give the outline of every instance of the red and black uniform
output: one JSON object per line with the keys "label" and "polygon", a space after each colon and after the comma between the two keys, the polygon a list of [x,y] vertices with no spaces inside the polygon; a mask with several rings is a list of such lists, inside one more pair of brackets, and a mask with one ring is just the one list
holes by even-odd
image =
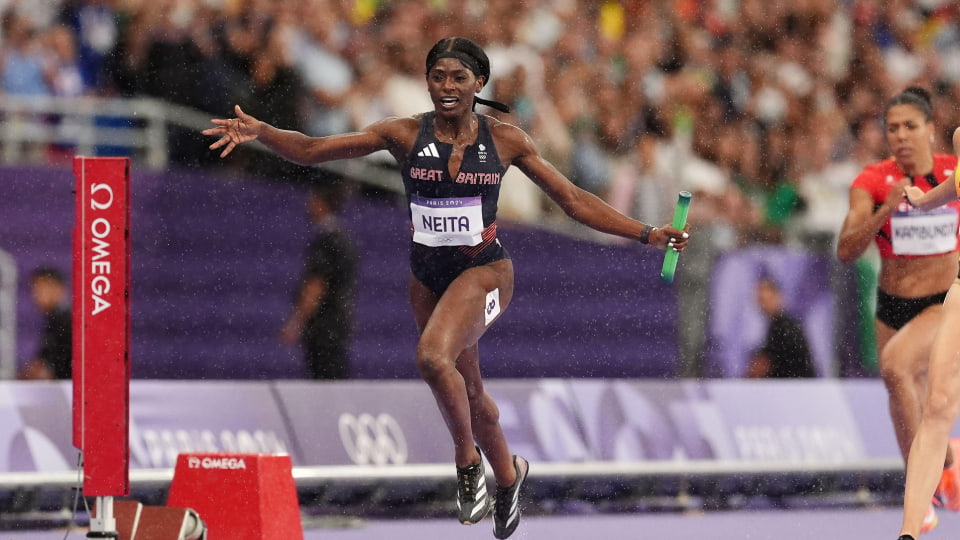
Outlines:
{"label": "red and black uniform", "polygon": [[[936,256],[957,251],[958,228],[957,224],[960,211],[960,200],[933,211],[923,212],[913,208],[904,200],[894,213],[888,217],[874,238],[883,259],[900,258],[919,258]],[[894,329],[899,329],[930,305],[941,304],[944,300],[947,291],[921,298],[903,298],[894,296],[878,289],[877,319]],[[871,195],[876,208],[884,203],[892,186],[905,176],[893,159],[890,158],[866,167],[853,182],[852,187],[865,190]],[[935,154],[933,171],[926,175],[911,177],[911,183],[926,192],[947,179],[957,166],[957,156]]]}

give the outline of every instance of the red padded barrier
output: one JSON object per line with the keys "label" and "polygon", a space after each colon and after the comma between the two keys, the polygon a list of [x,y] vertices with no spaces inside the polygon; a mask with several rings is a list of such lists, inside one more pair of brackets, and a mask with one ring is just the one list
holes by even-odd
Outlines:
{"label": "red padded barrier", "polygon": [[168,506],[194,508],[206,524],[208,533],[207,540],[264,540],[268,539],[303,540],[303,534],[295,483],[292,474],[292,463],[289,455],[225,453],[180,453],[168,497]]}

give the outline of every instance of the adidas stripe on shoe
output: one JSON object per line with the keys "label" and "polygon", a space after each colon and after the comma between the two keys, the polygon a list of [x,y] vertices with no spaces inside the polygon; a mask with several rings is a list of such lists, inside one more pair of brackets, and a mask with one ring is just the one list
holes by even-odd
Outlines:
{"label": "adidas stripe on shoe", "polygon": [[516,529],[520,520],[521,511],[519,503],[520,491],[529,470],[529,464],[524,458],[514,455],[514,464],[517,476],[516,480],[512,486],[504,488],[498,486],[494,506],[494,536],[499,539],[507,539]]}
{"label": "adidas stripe on shoe", "polygon": [[475,524],[486,516],[490,508],[486,483],[484,464],[482,454],[477,447],[478,454],[480,454],[480,463],[463,468],[457,467],[458,490],[457,499],[457,504],[459,515],[459,521],[464,524]]}

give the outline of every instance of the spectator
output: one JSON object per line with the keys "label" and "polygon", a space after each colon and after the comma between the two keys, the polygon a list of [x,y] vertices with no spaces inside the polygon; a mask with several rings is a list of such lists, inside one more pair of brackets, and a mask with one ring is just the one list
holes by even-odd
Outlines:
{"label": "spectator", "polygon": [[[119,40],[119,28],[117,14],[113,7],[114,2],[107,0],[65,0],[60,17],[64,24],[73,29],[77,38],[79,54],[79,62],[84,82],[88,87],[96,87],[102,84],[101,72],[108,54],[113,50]],[[156,1],[144,3],[158,5],[168,2]]]}
{"label": "spectator", "polygon": [[634,146],[627,159],[622,161],[612,176],[608,202],[616,209],[624,214],[654,222],[666,221],[671,218],[670,208],[676,203],[677,191],[675,178],[671,173],[671,164],[667,162],[667,150],[663,147],[667,135],[664,131],[664,127],[653,111],[649,109],[644,116],[643,125],[634,137]]}
{"label": "spectator", "polygon": [[45,37],[48,42],[51,70],[51,88],[54,95],[61,97],[77,97],[83,95],[88,91],[82,76],[78,59],[74,34],[65,26],[59,25],[53,27],[47,32]]}
{"label": "spectator", "polygon": [[753,353],[747,375],[752,378],[799,378],[816,376],[810,349],[801,324],[786,312],[781,289],[777,282],[766,275],[759,280],[756,290],[756,300],[761,312],[770,320],[763,346]]}
{"label": "spectator", "polygon": [[839,151],[844,145],[848,145],[852,135],[840,116],[824,113],[814,118],[815,124],[810,130],[817,135],[806,144],[804,152],[797,151],[798,159],[802,153],[804,161],[800,169],[806,171],[798,180],[798,194],[804,202],[804,210],[797,223],[797,233],[801,236],[803,244],[814,250],[831,253],[835,250],[836,231],[841,228],[844,215],[848,206],[848,195],[849,179],[855,176],[864,166],[848,156],[843,156]]}
{"label": "spectator", "polygon": [[[74,35],[68,27],[61,25],[56,25],[46,32],[46,38],[50,51],[49,57],[51,78],[51,84],[53,95],[64,98],[75,98],[87,93],[87,89],[80,71]],[[57,123],[57,128],[63,137],[68,140],[77,138],[83,127],[72,115],[58,115],[55,119]],[[50,160],[66,162],[71,159],[75,151],[75,146],[71,144],[55,144],[50,147]]]}
{"label": "spectator", "polygon": [[359,67],[359,76],[353,91],[346,98],[344,106],[350,118],[351,129],[359,129],[389,115],[389,107],[380,93],[389,72],[389,68],[382,57],[375,55],[371,55],[364,58]]}
{"label": "spectator", "polygon": [[[2,30],[5,41],[4,46],[0,51],[0,93],[25,98],[38,98],[50,96],[53,72],[44,52],[39,34],[27,19],[14,10],[5,14],[2,19]],[[8,132],[20,131],[25,140],[41,140],[48,120],[44,115],[28,112],[20,111],[10,115],[6,120],[9,125],[17,126],[12,130],[8,128]],[[46,145],[34,143],[27,143],[12,149],[16,153],[26,155],[30,161],[41,161],[45,156]]]}
{"label": "spectator", "polygon": [[19,374],[20,379],[70,379],[72,375],[72,321],[71,312],[67,303],[67,290],[64,278],[60,271],[51,267],[40,267],[31,272],[29,282],[32,300],[43,317],[43,328],[36,354],[28,361]]}
{"label": "spectator", "polygon": [[192,19],[182,20],[183,14],[171,2],[156,2],[156,6],[150,16],[141,21],[142,25],[138,31],[147,31],[142,70],[143,84],[141,91],[149,95],[174,103],[198,107],[204,100],[203,96],[204,90],[197,83],[199,73],[202,77],[204,65],[204,51],[201,47],[204,43],[196,39],[189,26]]}
{"label": "spectator", "polygon": [[[306,123],[303,119],[301,99],[305,91],[303,81],[292,65],[293,60],[284,42],[284,34],[277,32],[268,34],[267,41],[252,55],[249,74],[243,74],[243,81],[249,81],[238,101],[253,114],[296,130],[304,129]],[[256,159],[249,159],[245,166],[245,171],[268,178],[281,178],[289,182],[297,178],[309,178],[314,172],[273,156],[256,156]]]}
{"label": "spectator", "polygon": [[304,4],[302,17],[303,25],[302,31],[296,33],[290,44],[290,52],[295,69],[305,84],[309,95],[305,133],[316,136],[321,136],[350,130],[350,120],[345,104],[355,84],[354,70],[341,53],[342,48],[337,19],[331,16],[330,0],[307,0]]}
{"label": "spectator", "polygon": [[390,69],[381,92],[383,100],[391,116],[403,117],[412,115],[430,108],[429,100],[424,98],[426,94],[426,85],[423,80],[423,75],[418,52],[413,46],[399,42],[391,42],[384,45]]}
{"label": "spectator", "polygon": [[301,281],[295,295],[293,309],[282,330],[281,339],[286,344],[301,342],[308,375],[315,379],[343,379],[349,376],[348,349],[352,332],[353,291],[358,261],[353,241],[337,222],[337,215],[342,205],[345,191],[339,179],[323,179],[322,184],[310,189],[307,198],[307,212],[314,228],[314,235],[308,246]]}
{"label": "spectator", "polygon": [[3,16],[2,25],[4,44],[0,58],[0,78],[3,93],[21,96],[47,96],[51,94],[52,73],[47,62],[37,30],[31,26],[28,20],[11,10]]}

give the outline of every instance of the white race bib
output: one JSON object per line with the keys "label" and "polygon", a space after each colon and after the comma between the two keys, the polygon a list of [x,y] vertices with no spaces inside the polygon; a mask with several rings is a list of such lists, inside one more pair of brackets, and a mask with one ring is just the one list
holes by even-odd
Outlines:
{"label": "white race bib", "polygon": [[485,321],[485,325],[489,326],[501,312],[501,308],[499,294],[499,289],[498,288],[489,292],[486,296],[484,307]]}
{"label": "white race bib", "polygon": [[475,246],[482,242],[483,221],[481,197],[431,199],[412,195],[410,206],[414,232],[413,241],[423,245],[434,247],[447,246]]}
{"label": "white race bib", "polygon": [[891,218],[891,228],[893,252],[898,255],[931,255],[951,252],[957,247],[958,215],[956,211],[948,207],[942,207],[932,211],[926,212],[914,209],[895,212]]}

